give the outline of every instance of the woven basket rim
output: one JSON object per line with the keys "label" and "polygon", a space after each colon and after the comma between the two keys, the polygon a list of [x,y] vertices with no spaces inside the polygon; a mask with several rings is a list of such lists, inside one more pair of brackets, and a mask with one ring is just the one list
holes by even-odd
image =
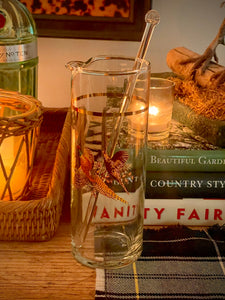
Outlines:
{"label": "woven basket rim", "polygon": [[10,91],[6,91],[0,88],[0,106],[12,108],[15,108],[15,110],[20,110],[22,105],[24,110],[22,113],[10,116],[0,116],[0,145],[4,138],[11,136],[22,135],[37,127],[39,127],[42,120],[43,107],[40,101],[31,96],[27,95],[23,95],[17,92]]}
{"label": "woven basket rim", "polygon": [[12,91],[8,91],[1,89],[0,90],[0,102],[6,102],[6,103],[10,101],[10,105],[8,105],[13,107],[16,104],[21,103],[25,104],[28,109],[24,112],[20,114],[11,116],[0,116],[0,120],[10,121],[24,119],[24,120],[29,119],[29,120],[34,119],[36,119],[40,117],[43,109],[42,104],[39,100],[29,95],[24,95],[18,92]]}

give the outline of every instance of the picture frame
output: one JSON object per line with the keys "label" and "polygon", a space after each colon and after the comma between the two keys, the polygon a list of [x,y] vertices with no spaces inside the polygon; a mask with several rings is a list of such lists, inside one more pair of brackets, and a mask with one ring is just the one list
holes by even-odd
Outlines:
{"label": "picture frame", "polygon": [[[20,0],[33,14],[37,29],[38,35],[40,37],[67,38],[90,39],[116,40],[133,41],[140,41],[145,27],[145,15],[147,11],[151,9],[151,0],[125,0],[129,2],[129,16],[125,17],[119,15],[107,17],[108,16],[97,16],[83,15],[79,16],[75,15],[70,15],[46,14],[42,12],[38,13],[33,13],[31,9],[33,0]],[[58,3],[66,1],[63,0],[57,0]],[[115,0],[110,2],[116,3]],[[108,1],[102,1],[105,3]]]}

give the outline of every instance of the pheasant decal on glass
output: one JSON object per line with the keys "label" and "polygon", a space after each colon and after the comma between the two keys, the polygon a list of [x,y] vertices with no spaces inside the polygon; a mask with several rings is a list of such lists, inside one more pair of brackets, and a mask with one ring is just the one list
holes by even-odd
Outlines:
{"label": "pheasant decal on glass", "polygon": [[129,194],[122,180],[122,172],[121,172],[125,165],[128,158],[128,153],[125,151],[119,151],[115,153],[112,158],[109,157],[107,153],[103,152],[104,161],[105,163],[106,169],[111,176],[115,179],[116,179],[118,183],[122,186],[125,191]]}
{"label": "pheasant decal on glass", "polygon": [[127,201],[120,197],[111,189],[110,189],[106,183],[106,179],[110,176],[117,180],[119,184],[123,187],[124,190],[128,193],[126,188],[122,181],[122,177],[121,175],[124,168],[126,168],[125,164],[128,158],[128,153],[125,151],[117,151],[111,159],[104,151],[103,153],[104,159],[104,163],[101,163],[98,161],[95,162],[93,152],[88,148],[84,146],[83,153],[79,147],[79,158],[80,166],[76,169],[75,174],[75,183],[74,183],[77,188],[81,188],[88,184],[94,187],[94,191],[99,193],[112,199],[120,201],[127,204]]}

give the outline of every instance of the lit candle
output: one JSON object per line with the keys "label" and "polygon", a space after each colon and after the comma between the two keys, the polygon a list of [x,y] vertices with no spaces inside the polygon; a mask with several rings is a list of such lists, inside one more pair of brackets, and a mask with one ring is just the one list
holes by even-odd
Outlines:
{"label": "lit candle", "polygon": [[152,77],[151,80],[150,95],[149,108],[148,131],[149,134],[148,137],[149,140],[159,140],[168,137],[172,115],[174,96],[174,83],[169,80],[161,78],[156,78]]}
{"label": "lit candle", "polygon": [[2,161],[2,165],[0,169],[0,200],[4,199],[5,200],[10,200],[11,197],[14,198],[20,193],[26,183],[27,175],[26,149],[24,142],[21,148],[20,147],[22,139],[21,136],[11,136],[4,139],[0,147],[0,152]]}
{"label": "lit candle", "polygon": [[0,90],[0,200],[15,200],[21,197],[30,173],[34,156],[38,133],[42,117],[41,104],[39,101],[30,96],[20,94],[16,92]]}

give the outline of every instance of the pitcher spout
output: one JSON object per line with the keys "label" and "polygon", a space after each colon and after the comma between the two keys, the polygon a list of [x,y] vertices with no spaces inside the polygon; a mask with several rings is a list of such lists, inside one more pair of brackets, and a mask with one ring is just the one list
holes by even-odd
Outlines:
{"label": "pitcher spout", "polygon": [[65,65],[67,69],[71,71],[72,72],[77,71],[85,65],[85,63],[81,61],[71,61],[69,62]]}
{"label": "pitcher spout", "polygon": [[84,61],[71,61],[66,64],[66,68],[73,72],[78,72],[84,69],[87,69],[91,64],[100,60],[105,60],[109,57],[102,55],[98,56],[89,58],[87,61],[83,62]]}

